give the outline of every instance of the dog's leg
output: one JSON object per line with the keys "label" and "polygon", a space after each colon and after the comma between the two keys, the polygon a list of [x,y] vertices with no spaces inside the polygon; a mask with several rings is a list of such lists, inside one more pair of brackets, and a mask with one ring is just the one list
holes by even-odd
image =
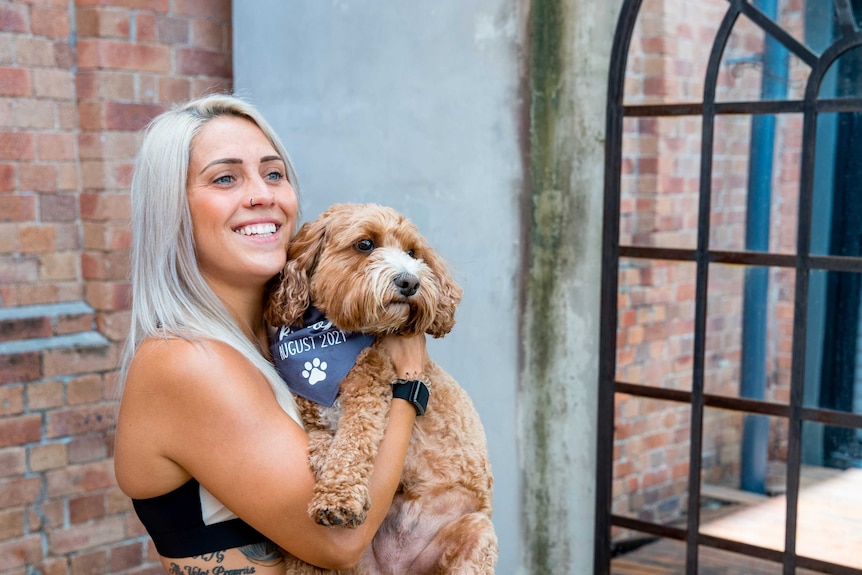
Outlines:
{"label": "dog's leg", "polygon": [[285,575],[337,575],[338,571],[325,570],[305,562],[291,555],[286,553],[284,558],[285,560]]}
{"label": "dog's leg", "polygon": [[469,513],[442,528],[413,562],[410,573],[429,573],[453,575],[494,575],[498,554],[498,543],[491,519],[483,513]]}
{"label": "dog's leg", "polygon": [[374,344],[361,353],[355,365],[342,382],[340,391],[341,415],[337,430],[321,467],[309,511],[310,516],[320,524],[355,527],[363,523],[370,508],[369,484],[373,463],[384,434],[391,397],[391,383],[395,377],[390,361]]}

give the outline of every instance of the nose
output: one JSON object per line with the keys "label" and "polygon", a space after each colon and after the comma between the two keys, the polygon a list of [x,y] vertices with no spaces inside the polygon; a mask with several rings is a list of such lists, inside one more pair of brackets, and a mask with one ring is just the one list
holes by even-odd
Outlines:
{"label": "nose", "polygon": [[408,273],[399,274],[394,280],[394,283],[400,294],[405,297],[410,297],[418,291],[419,285],[419,280],[415,275]]}
{"label": "nose", "polygon": [[254,199],[254,205],[270,206],[274,204],[276,199],[275,190],[261,178],[254,183],[251,187],[251,194]]}

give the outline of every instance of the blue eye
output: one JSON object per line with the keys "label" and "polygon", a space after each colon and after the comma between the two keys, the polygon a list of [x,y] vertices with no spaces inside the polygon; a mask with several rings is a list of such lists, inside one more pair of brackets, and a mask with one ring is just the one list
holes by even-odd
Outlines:
{"label": "blue eye", "polygon": [[369,253],[374,250],[374,242],[369,239],[364,239],[359,241],[354,244],[354,248],[363,253]]}
{"label": "blue eye", "polygon": [[284,174],[278,171],[274,171],[267,174],[266,178],[272,181],[279,181],[285,178]]}
{"label": "blue eye", "polygon": [[214,180],[214,183],[221,185],[225,185],[229,184],[233,182],[234,177],[229,175],[225,175],[219,177]]}

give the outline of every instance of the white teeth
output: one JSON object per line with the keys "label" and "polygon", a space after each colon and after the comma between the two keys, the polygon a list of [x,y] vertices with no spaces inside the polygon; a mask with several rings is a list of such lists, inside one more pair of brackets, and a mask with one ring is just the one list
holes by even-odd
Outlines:
{"label": "white teeth", "polygon": [[236,233],[247,236],[262,236],[271,235],[275,233],[277,229],[276,225],[272,223],[268,223],[264,224],[256,224],[243,227],[236,230]]}

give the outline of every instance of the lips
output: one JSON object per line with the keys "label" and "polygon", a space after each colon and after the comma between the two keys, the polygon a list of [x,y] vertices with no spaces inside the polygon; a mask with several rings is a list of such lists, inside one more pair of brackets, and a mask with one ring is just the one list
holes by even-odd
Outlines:
{"label": "lips", "polygon": [[246,236],[266,237],[275,234],[278,229],[277,225],[273,223],[262,223],[260,224],[253,224],[241,227],[233,231],[238,234]]}

